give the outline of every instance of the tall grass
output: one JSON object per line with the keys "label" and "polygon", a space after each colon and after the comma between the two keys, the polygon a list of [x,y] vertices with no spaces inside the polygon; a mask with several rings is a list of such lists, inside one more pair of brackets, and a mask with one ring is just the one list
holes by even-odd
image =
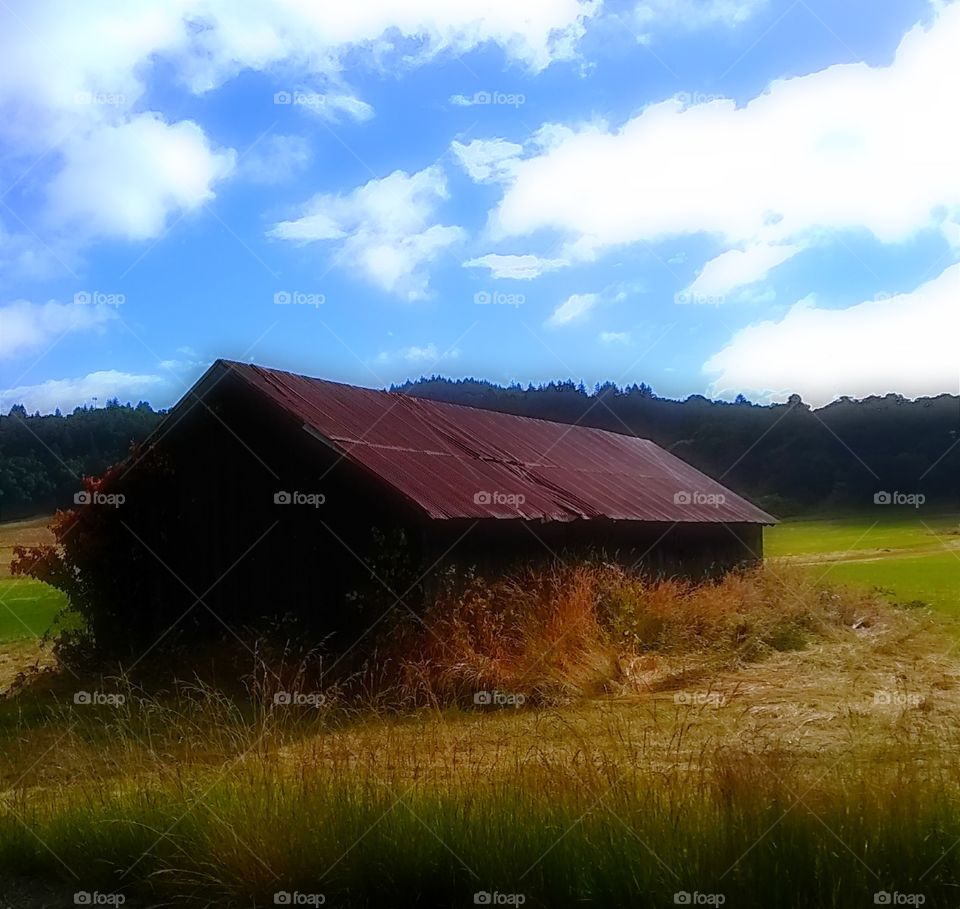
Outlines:
{"label": "tall grass", "polygon": [[[644,583],[608,567],[582,567],[470,588],[437,604],[419,621],[395,627],[379,665],[377,703],[391,705],[387,714],[355,700],[348,679],[307,708],[277,702],[280,685],[308,694],[315,681],[301,664],[259,666],[242,698],[199,684],[148,694],[125,680],[97,680],[122,698],[112,707],[85,707],[67,698],[0,730],[0,768],[7,785],[0,798],[0,871],[60,879],[65,891],[242,906],[273,905],[286,894],[343,906],[467,906],[480,894],[531,906],[663,906],[691,893],[690,905],[840,907],[873,905],[875,893],[921,894],[927,906],[955,906],[960,850],[949,849],[960,836],[960,728],[954,715],[892,726],[882,739],[858,739],[859,719],[849,718],[847,743],[823,755],[803,746],[803,729],[770,728],[739,739],[736,721],[666,700],[604,699],[557,707],[580,695],[637,688],[635,661],[698,662],[725,669],[833,638],[842,644],[872,622],[889,620],[880,603],[783,574],[757,571],[704,586]],[[492,687],[527,695],[534,710],[464,711],[455,706]],[[396,704],[418,702],[432,709],[397,713]]]}

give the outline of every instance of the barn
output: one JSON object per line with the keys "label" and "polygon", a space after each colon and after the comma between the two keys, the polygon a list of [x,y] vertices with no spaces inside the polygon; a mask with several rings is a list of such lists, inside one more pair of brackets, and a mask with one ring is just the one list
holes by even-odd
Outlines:
{"label": "barn", "polygon": [[352,604],[364,598],[406,604],[465,572],[498,572],[522,562],[597,556],[657,575],[707,576],[762,559],[763,527],[776,519],[648,440],[596,429],[510,415],[332,382],[245,363],[218,360],[162,421],[150,438],[108,479],[111,492],[122,494],[123,504],[109,511],[118,528],[114,539],[121,557],[136,560],[143,589],[125,592],[137,600],[136,635],[149,641],[186,609],[198,630],[204,622],[251,622],[264,615],[291,611],[325,627],[350,628]]}

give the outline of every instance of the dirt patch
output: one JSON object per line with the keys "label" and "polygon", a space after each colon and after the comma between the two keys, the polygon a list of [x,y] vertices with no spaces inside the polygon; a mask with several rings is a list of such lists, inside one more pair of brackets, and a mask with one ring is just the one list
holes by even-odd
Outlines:
{"label": "dirt patch", "polygon": [[51,516],[43,516],[19,521],[15,521],[0,524],[0,579],[11,578],[10,563],[13,557],[13,547],[19,545],[26,546],[51,545],[56,541],[49,527]]}

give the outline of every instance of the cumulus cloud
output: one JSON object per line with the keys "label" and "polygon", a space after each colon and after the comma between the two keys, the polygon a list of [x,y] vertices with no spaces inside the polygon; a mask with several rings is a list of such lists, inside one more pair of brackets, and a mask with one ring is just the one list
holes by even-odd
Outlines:
{"label": "cumulus cloud", "polygon": [[104,305],[84,305],[73,303],[62,304],[52,301],[42,304],[37,304],[27,300],[18,300],[0,308],[0,359],[9,359],[41,351],[68,333],[102,329],[107,322],[116,317],[116,311]]}
{"label": "cumulus cloud", "polygon": [[312,160],[312,151],[309,143],[304,137],[293,135],[265,136],[243,155],[238,167],[238,174],[254,183],[270,186],[282,183],[295,177],[304,171]]}
{"label": "cumulus cloud", "polygon": [[446,179],[441,167],[434,165],[412,175],[399,170],[382,179],[374,179],[345,195],[318,194],[304,205],[299,217],[276,224],[268,233],[270,237],[302,244],[319,241],[332,242],[334,262],[385,290],[412,300],[426,296],[429,279],[425,266],[464,236],[463,228],[433,223],[440,203],[447,198]]}
{"label": "cumulus cloud", "polygon": [[123,401],[138,402],[164,389],[166,380],[156,375],[141,375],[112,370],[102,370],[80,377],[49,380],[39,384],[14,387],[0,391],[0,408],[6,413],[14,404],[23,404],[28,412],[50,413],[59,408],[64,412],[71,411],[78,406],[92,404],[95,398],[100,404],[115,397]]}
{"label": "cumulus cloud", "polygon": [[708,359],[703,370],[715,376],[710,393],[727,396],[742,392],[782,401],[791,393],[799,393],[807,403],[822,405],[843,394],[856,397],[895,392],[911,397],[957,391],[960,380],[960,307],[957,302],[960,289],[960,263],[911,293],[869,300],[844,310],[820,307],[812,297],[797,302],[781,320],[755,323],[736,333],[727,346]]}
{"label": "cumulus cloud", "polygon": [[707,271],[705,282],[738,264],[750,279],[763,272],[763,262],[811,239],[840,231],[867,230],[883,243],[903,242],[924,228],[937,227],[955,238],[960,209],[960,121],[947,113],[955,108],[955,87],[960,81],[960,2],[942,6],[929,25],[913,27],[903,39],[891,65],[872,67],[864,63],[837,65],[809,75],[775,81],[764,93],[743,104],[723,99],[691,104],[675,99],[653,104],[618,127],[594,122],[572,128],[551,124],[541,129],[520,149],[500,138],[453,145],[453,151],[475,181],[502,184],[503,196],[489,217],[493,239],[525,237],[544,230],[558,231],[565,240],[562,258],[588,260],[619,246],[703,233],[713,234],[724,250],[739,249],[745,256],[722,260]]}
{"label": "cumulus cloud", "polygon": [[190,120],[169,124],[156,114],[142,114],[121,125],[100,127],[70,143],[64,151],[63,167],[48,186],[49,220],[67,228],[80,229],[93,236],[116,236],[139,240],[157,236],[163,231],[169,212],[194,210],[213,198],[212,185],[230,173],[234,164],[233,151],[214,152],[202,129]]}
{"label": "cumulus cloud", "polygon": [[459,55],[491,42],[500,46],[508,60],[536,72],[556,61],[573,57],[577,43],[595,9],[594,0],[492,0],[479,6],[436,0],[385,0],[355,4],[205,0],[118,2],[114,0],[9,0],[0,11],[0,143],[17,152],[4,158],[17,178],[42,155],[44,166],[31,174],[29,184],[45,183],[50,247],[104,237],[138,240],[158,236],[173,217],[211,199],[217,183],[232,171],[233,150],[217,149],[194,122],[170,122],[159,113],[144,110],[153,77],[160,66],[189,91],[199,94],[216,88],[246,71],[297,74],[296,89],[312,93],[319,101],[302,108],[323,116],[366,119],[373,110],[343,79],[347,61],[371,68],[409,69],[446,54]]}
{"label": "cumulus cloud", "polygon": [[769,244],[757,243],[744,248],[728,250],[706,263],[696,279],[685,293],[691,302],[725,298],[739,288],[761,281],[775,268],[803,250],[805,246],[798,244]]}
{"label": "cumulus cloud", "polygon": [[600,294],[595,293],[573,294],[553,311],[544,324],[546,328],[556,328],[585,319],[590,312],[601,300]]}
{"label": "cumulus cloud", "polygon": [[568,265],[567,260],[543,258],[531,254],[519,255],[510,255],[488,254],[481,257],[472,259],[463,263],[465,267],[478,267],[488,269],[494,278],[504,278],[518,280],[528,280],[536,278],[545,273]]}

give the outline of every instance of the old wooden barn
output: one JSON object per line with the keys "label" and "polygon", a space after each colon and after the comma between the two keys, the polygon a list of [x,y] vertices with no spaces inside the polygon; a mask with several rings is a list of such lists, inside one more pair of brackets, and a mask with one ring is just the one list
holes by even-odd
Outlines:
{"label": "old wooden barn", "polygon": [[185,609],[194,621],[250,623],[262,616],[293,612],[325,627],[348,627],[352,602],[365,596],[409,603],[462,570],[497,571],[518,562],[598,556],[652,573],[702,577],[762,558],[763,526],[775,522],[768,514],[648,440],[595,429],[509,415],[331,382],[249,364],[218,360],[176,406],[147,441],[103,486],[124,495],[123,506],[111,510],[118,557],[137,559],[143,588],[128,592],[139,605],[125,632],[149,641]]}

